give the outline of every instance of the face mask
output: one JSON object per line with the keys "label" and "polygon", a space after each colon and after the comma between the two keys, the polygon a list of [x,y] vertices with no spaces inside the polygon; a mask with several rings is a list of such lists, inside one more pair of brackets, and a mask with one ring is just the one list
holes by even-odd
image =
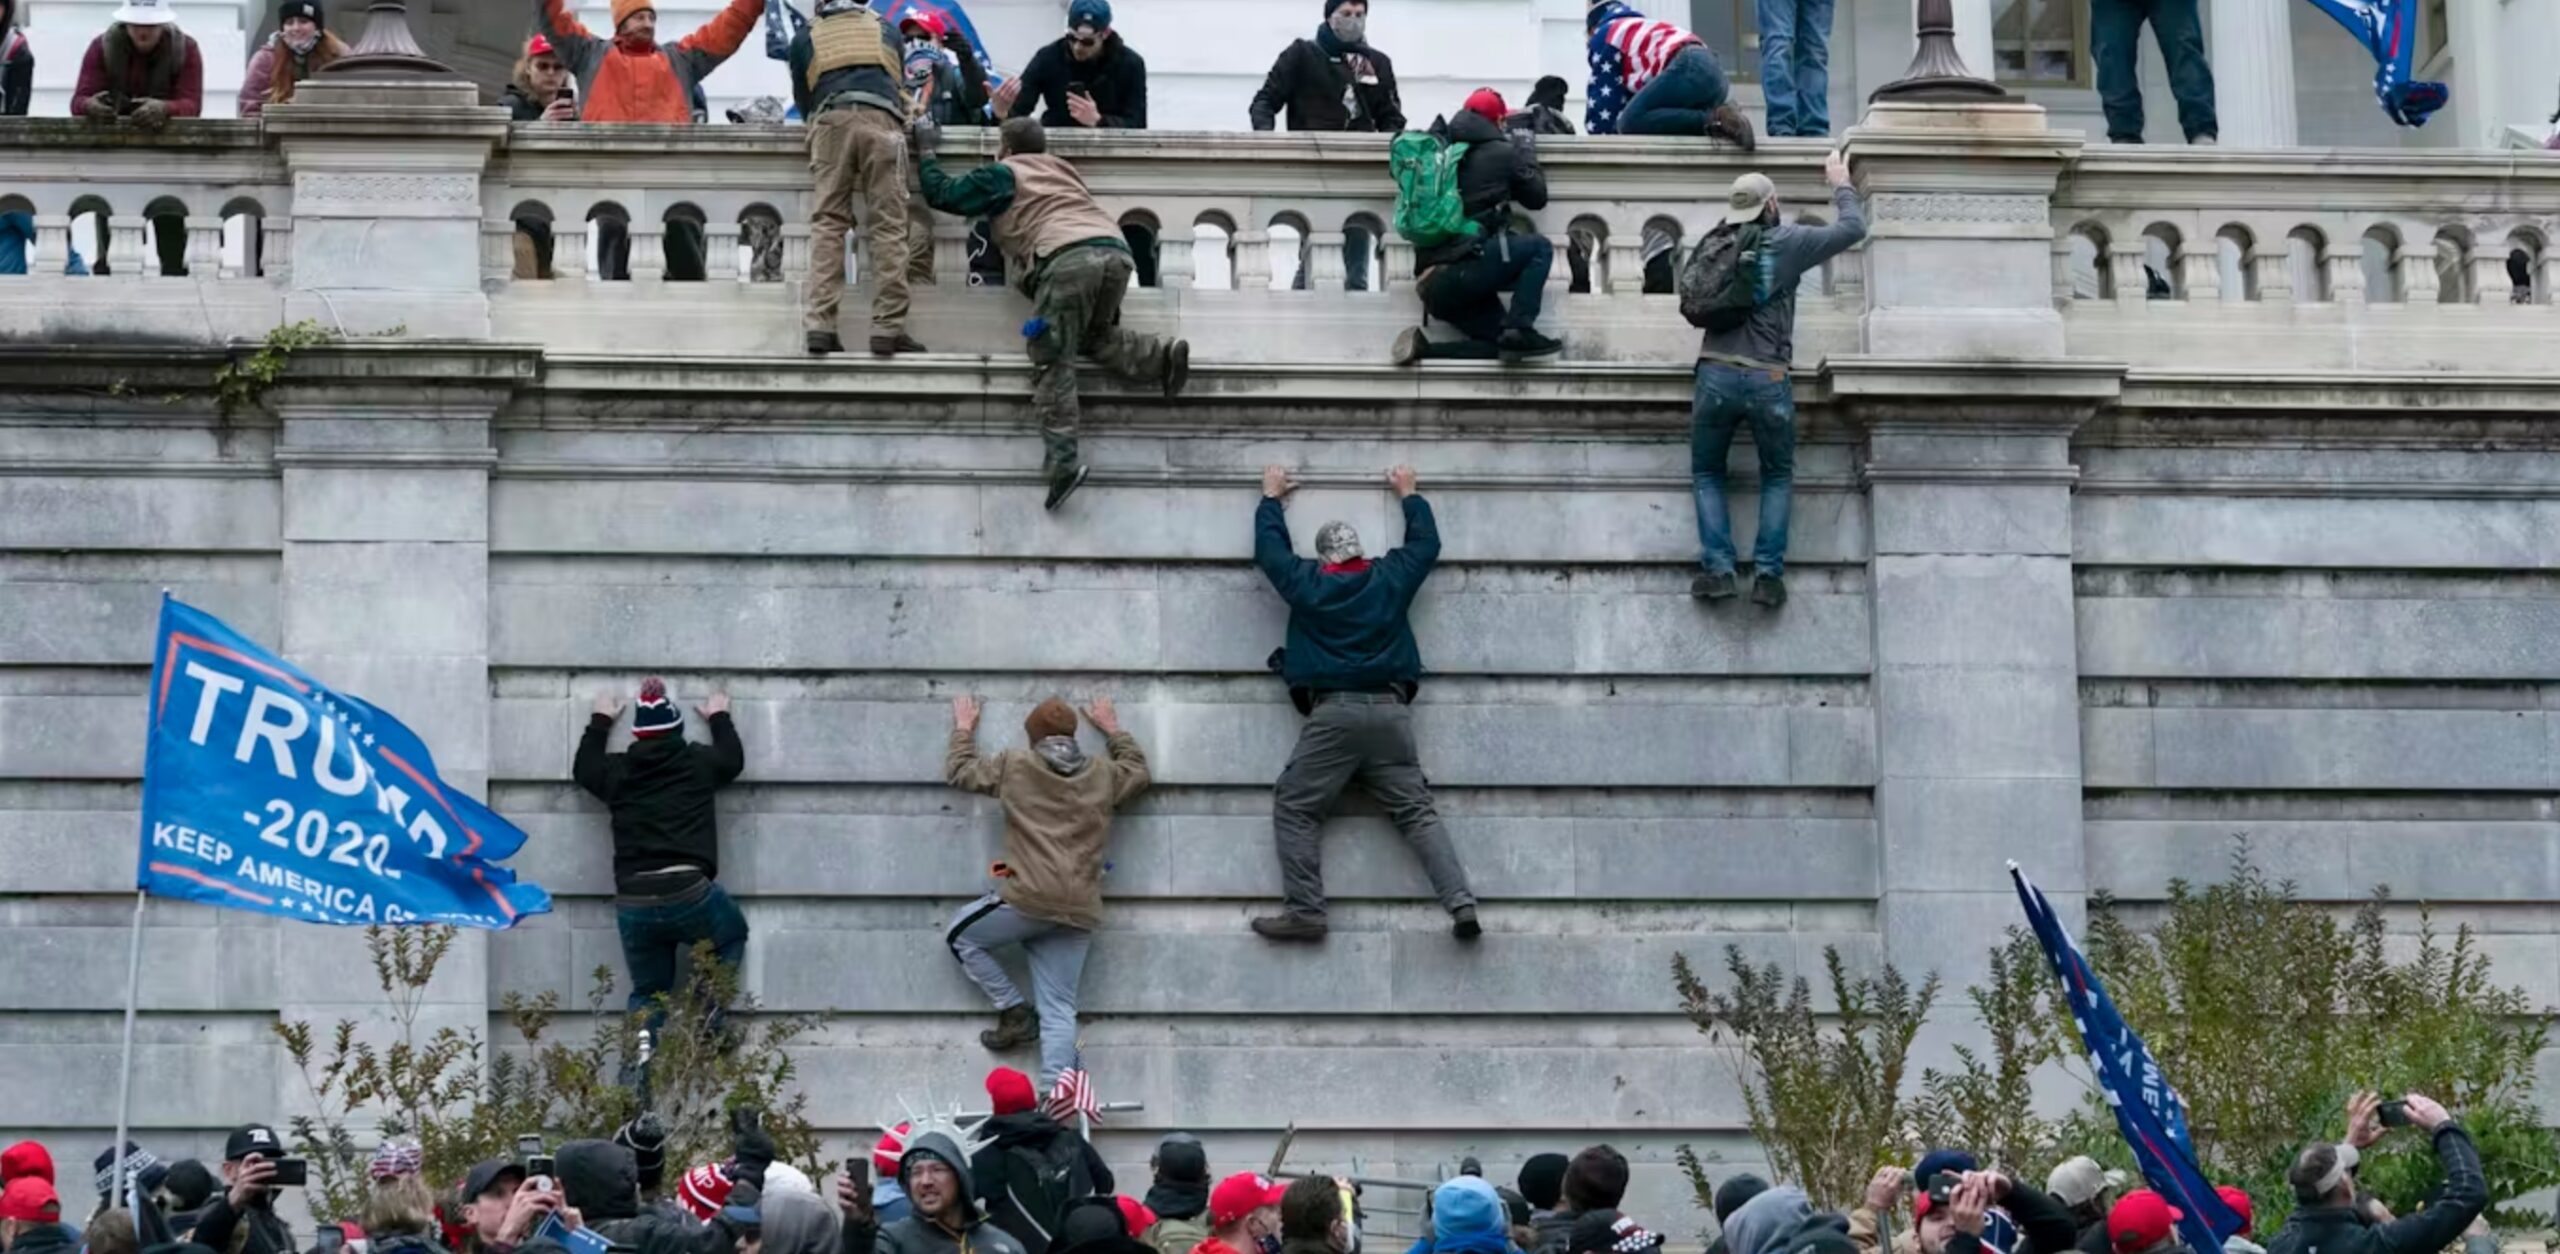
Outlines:
{"label": "face mask", "polygon": [[1337,11],[1327,22],[1336,37],[1345,43],[1357,44],[1363,40],[1365,33],[1365,16],[1352,14],[1344,11]]}
{"label": "face mask", "polygon": [[316,31],[310,35],[299,39],[288,36],[285,41],[289,49],[297,56],[306,56],[318,45],[320,35]]}

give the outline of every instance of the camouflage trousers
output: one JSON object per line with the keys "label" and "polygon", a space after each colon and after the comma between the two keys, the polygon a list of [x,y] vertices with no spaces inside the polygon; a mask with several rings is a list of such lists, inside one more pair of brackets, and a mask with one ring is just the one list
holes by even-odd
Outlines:
{"label": "camouflage trousers", "polygon": [[1165,340],[1120,329],[1119,310],[1135,269],[1131,256],[1118,248],[1091,244],[1072,246],[1052,256],[1040,273],[1034,298],[1037,318],[1044,324],[1039,334],[1026,340],[1026,350],[1033,367],[1033,409],[1042,431],[1046,472],[1053,482],[1077,465],[1080,418],[1077,377],[1078,357],[1089,356],[1104,369],[1133,382],[1160,382],[1170,365]]}

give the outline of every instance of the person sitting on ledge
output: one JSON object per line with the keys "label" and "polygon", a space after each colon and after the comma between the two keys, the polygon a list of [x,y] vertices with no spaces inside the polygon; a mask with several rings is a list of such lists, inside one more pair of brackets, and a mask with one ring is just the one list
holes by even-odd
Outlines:
{"label": "person sitting on ledge", "polygon": [[337,35],[325,29],[323,10],[318,0],[283,0],[279,10],[279,28],[249,61],[236,106],[240,117],[257,117],[267,105],[291,102],[297,85],[350,51]]}

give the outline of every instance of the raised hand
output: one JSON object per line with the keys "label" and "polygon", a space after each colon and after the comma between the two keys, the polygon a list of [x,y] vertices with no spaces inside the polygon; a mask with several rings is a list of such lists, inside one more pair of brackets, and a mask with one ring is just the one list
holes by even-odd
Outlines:
{"label": "raised hand", "polygon": [[1084,712],[1086,718],[1099,730],[1108,735],[1117,735],[1122,731],[1111,697],[1096,697]]}
{"label": "raised hand", "polygon": [[981,703],[973,696],[964,695],[955,698],[952,706],[956,730],[975,732],[981,715]]}

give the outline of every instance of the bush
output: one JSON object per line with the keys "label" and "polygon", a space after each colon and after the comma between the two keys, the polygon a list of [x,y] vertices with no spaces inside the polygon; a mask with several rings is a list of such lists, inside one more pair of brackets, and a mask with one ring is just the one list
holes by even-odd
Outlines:
{"label": "bush", "polygon": [[2062,1157],[2064,1126],[2035,1113],[2034,1078],[2040,1070],[2059,1061],[2073,1042],[2052,1009],[2053,976],[2039,942],[2025,927],[2011,926],[2004,945],[1989,952],[1988,985],[1969,986],[1965,993],[1980,1031],[1975,1039],[1988,1046],[1988,1058],[1971,1043],[1954,1045],[1955,1070],[1924,1069],[1921,1093],[1911,1103],[1912,1138],[1921,1146],[1963,1146],[1976,1152],[1985,1162],[2002,1164],[2038,1180]]}
{"label": "bush", "polygon": [[[1805,1189],[1818,1206],[1841,1209],[1856,1205],[1873,1170],[1887,1159],[1904,1111],[1898,1098],[1911,1044],[1940,990],[1934,975],[1916,993],[1890,964],[1877,976],[1850,978],[1836,948],[1825,947],[1825,967],[1836,1011],[1828,1025],[1815,1012],[1806,978],[1786,979],[1775,963],[1754,969],[1735,946],[1726,947],[1726,967],[1733,985],[1730,995],[1707,989],[1683,954],[1673,956],[1674,979],[1688,1015],[1703,1034],[1741,1046],[1737,1069],[1753,1134],[1768,1153],[1773,1172]],[[1712,1207],[1703,1171],[1689,1171],[1702,1205]],[[1683,1168],[1695,1168],[1695,1154],[1686,1154]]]}
{"label": "bush", "polygon": [[[381,1141],[406,1135],[422,1142],[425,1179],[439,1187],[460,1179],[474,1161],[512,1155],[518,1135],[541,1134],[547,1143],[607,1137],[643,1109],[641,1093],[620,1084],[624,1061],[636,1057],[640,1022],[613,1006],[611,970],[599,968],[589,1006],[595,1024],[581,1041],[554,1037],[560,997],[551,991],[529,999],[511,993],[502,1005],[524,1045],[490,1053],[478,1032],[446,1027],[420,1042],[416,1020],[426,988],[456,938],[452,927],[373,927],[365,935],[398,1038],[381,1048],[358,1038],[355,1022],[341,1019],[323,1045],[309,1022],[280,1022],[274,1029],[305,1081],[315,1113],[295,1116],[288,1124],[294,1151],[309,1160],[313,1214],[322,1218],[355,1216],[365,1198],[367,1145],[350,1128],[371,1120]],[[822,1177],[829,1172],[786,1049],[817,1026],[815,1016],[756,1016],[752,1000],[738,995],[736,973],[718,963],[706,944],[694,953],[693,977],[657,1003],[666,1015],[647,1069],[650,1106],[668,1126],[667,1160],[671,1174],[692,1163],[728,1157],[728,1111],[743,1107],[763,1109],[780,1158]]]}

